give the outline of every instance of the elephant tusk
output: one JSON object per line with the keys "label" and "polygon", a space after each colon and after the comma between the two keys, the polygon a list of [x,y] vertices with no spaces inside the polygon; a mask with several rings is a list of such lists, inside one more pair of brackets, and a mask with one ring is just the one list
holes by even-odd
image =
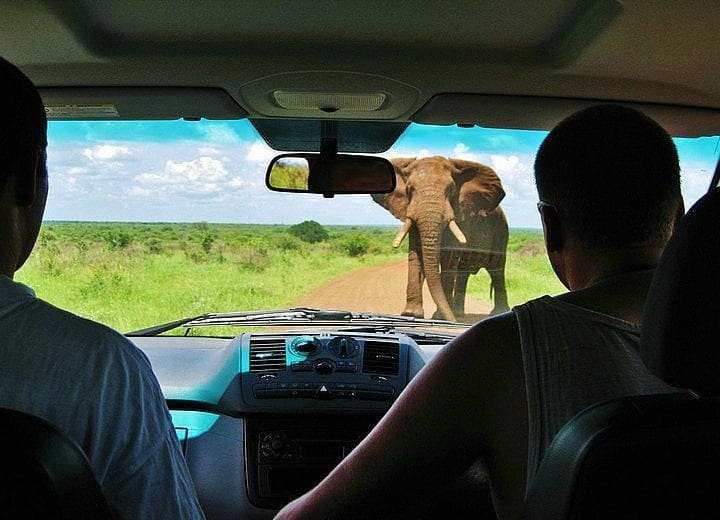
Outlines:
{"label": "elephant tusk", "polygon": [[399,247],[405,237],[410,229],[412,225],[412,220],[408,217],[404,222],[402,227],[395,237],[393,241],[393,247],[395,248]]}
{"label": "elephant tusk", "polygon": [[466,238],[454,220],[451,220],[448,225],[450,230],[458,241],[462,244],[466,244],[467,240]]}

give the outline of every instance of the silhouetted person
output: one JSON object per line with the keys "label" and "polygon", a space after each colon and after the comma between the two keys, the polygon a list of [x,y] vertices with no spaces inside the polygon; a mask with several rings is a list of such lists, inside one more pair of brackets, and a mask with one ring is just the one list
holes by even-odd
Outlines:
{"label": "silhouetted person", "polygon": [[673,391],[646,370],[637,352],[644,303],[653,273],[676,221],[683,213],[677,152],[669,135],[655,121],[636,111],[611,104],[586,109],[564,120],[546,137],[536,157],[535,174],[547,253],[556,275],[570,291],[557,297],[545,296],[516,307],[512,311],[478,323],[443,349],[415,378],[368,437],[319,485],[278,514],[283,518],[374,518],[412,516],[475,463],[481,465],[488,479],[499,518],[514,518],[521,510],[526,490],[556,432],[574,415],[594,403],[618,397]]}
{"label": "silhouetted person", "polygon": [[47,125],[43,103],[35,87],[17,68],[0,57],[0,407],[19,410],[48,420],[83,448],[109,504],[124,518],[203,518],[194,487],[180,449],[163,395],[146,356],[127,339],[107,327],[59,309],[37,298],[31,289],[12,280],[14,275],[27,259],[37,239],[47,196],[48,180],[46,165]]}

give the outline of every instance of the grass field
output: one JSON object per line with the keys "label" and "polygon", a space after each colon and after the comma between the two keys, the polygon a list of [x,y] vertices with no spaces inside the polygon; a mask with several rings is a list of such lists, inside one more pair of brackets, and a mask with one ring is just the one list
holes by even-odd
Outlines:
{"label": "grass field", "polygon": [[[36,248],[28,262],[16,275],[16,279],[33,287],[38,296],[56,305],[125,332],[206,312],[279,308],[288,307],[305,293],[342,274],[361,267],[406,259],[406,246],[395,251],[390,245],[397,229],[388,227],[326,226],[327,239],[310,244],[293,235],[289,227],[280,225],[52,222],[43,225]],[[535,231],[512,230],[508,249],[507,282],[511,306],[544,293],[554,294],[561,291],[544,254],[541,234]],[[484,271],[471,279],[467,294],[479,300],[489,302],[489,279]]]}
{"label": "grass field", "polygon": [[[510,306],[518,305],[533,298],[547,294],[553,295],[562,293],[566,290],[556,277],[548,261],[541,232],[534,230],[511,229],[508,246],[508,253],[506,267],[506,284]],[[477,275],[470,277],[467,294],[482,302],[492,304],[489,296],[490,278],[485,270],[481,270]]]}

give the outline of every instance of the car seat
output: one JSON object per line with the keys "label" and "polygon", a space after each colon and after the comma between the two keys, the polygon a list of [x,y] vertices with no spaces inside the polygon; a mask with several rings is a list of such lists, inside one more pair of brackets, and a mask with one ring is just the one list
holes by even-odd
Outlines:
{"label": "car seat", "polygon": [[686,393],[621,398],[592,406],[580,413],[565,425],[549,446],[526,497],[524,516],[529,519],[660,518],[720,518],[720,343],[720,187],[701,198],[681,221],[667,246],[654,276],[645,309],[640,354],[649,370],[673,387],[687,389]]}
{"label": "car seat", "polygon": [[98,519],[117,518],[104,497],[87,458],[78,445],[45,420],[16,410],[0,408],[0,502],[0,516],[4,519],[58,518],[63,519]]}

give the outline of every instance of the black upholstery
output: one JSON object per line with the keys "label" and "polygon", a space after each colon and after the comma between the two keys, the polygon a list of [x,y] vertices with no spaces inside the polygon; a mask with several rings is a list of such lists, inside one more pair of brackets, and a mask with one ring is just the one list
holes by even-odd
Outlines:
{"label": "black upholstery", "polygon": [[526,498],[524,516],[529,519],[660,518],[720,518],[720,317],[720,189],[715,189],[696,204],[681,222],[666,249],[655,275],[645,310],[641,354],[649,369],[672,386],[689,389],[686,393],[631,397],[601,403],[584,410],[564,426],[548,448]]}
{"label": "black upholstery", "polygon": [[559,432],[548,449],[526,500],[526,517],[533,520],[592,519],[631,519],[646,518],[703,519],[717,516],[720,511],[720,494],[718,488],[720,461],[720,403],[681,394],[671,394],[622,398],[593,406],[580,413]]}
{"label": "black upholstery", "polygon": [[115,517],[104,497],[83,451],[72,441],[45,420],[14,410],[0,409],[0,490],[0,517],[7,519],[24,518],[102,519]]}
{"label": "black upholstery", "polygon": [[667,247],[662,260],[655,274],[646,307],[641,355],[645,363],[654,373],[673,386],[692,389],[702,395],[720,394],[720,380],[718,369],[720,365],[720,244],[720,188],[716,188],[696,203],[682,220]]}

